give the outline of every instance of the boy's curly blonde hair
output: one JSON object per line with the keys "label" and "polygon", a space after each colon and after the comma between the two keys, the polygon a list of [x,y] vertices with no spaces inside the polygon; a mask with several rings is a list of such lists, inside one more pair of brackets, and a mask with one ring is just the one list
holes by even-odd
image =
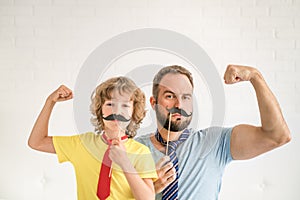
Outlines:
{"label": "boy's curly blonde hair", "polygon": [[102,107],[105,101],[111,99],[111,95],[114,90],[117,90],[120,94],[124,93],[131,94],[131,99],[129,99],[133,101],[133,112],[130,123],[127,127],[126,133],[129,138],[133,138],[136,134],[137,129],[140,127],[141,122],[145,116],[146,112],[145,107],[145,97],[144,93],[140,90],[132,80],[126,77],[121,76],[117,77],[111,78],[104,82],[99,85],[93,92],[91,96],[91,103],[90,108],[92,115],[91,122],[95,127],[95,131],[98,133],[105,129],[103,120]]}

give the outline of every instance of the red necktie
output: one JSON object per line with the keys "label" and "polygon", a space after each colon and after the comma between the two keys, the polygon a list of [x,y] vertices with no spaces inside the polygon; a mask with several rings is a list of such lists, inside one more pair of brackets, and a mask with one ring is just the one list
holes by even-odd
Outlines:
{"label": "red necktie", "polygon": [[[110,191],[111,175],[110,176],[111,170],[111,166],[112,162],[110,158],[109,157],[109,151],[111,143],[112,140],[108,140],[105,134],[103,134],[103,138],[106,142],[108,145],[108,147],[103,157],[98,183],[97,195],[100,200],[105,200],[110,195]],[[121,140],[127,139],[127,135],[122,137],[121,136]]]}

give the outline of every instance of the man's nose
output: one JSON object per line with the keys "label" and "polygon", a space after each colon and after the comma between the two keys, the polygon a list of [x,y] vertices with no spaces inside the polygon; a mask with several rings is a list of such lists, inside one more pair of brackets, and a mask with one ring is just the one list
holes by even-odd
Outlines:
{"label": "man's nose", "polygon": [[180,97],[177,97],[175,103],[175,107],[180,108],[181,108],[182,104],[182,101]]}

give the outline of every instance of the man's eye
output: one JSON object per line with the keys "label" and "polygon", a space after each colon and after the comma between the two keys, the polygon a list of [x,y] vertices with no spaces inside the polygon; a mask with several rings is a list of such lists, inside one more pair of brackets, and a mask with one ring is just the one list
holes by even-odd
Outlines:
{"label": "man's eye", "polygon": [[186,100],[190,100],[192,98],[189,96],[183,96],[183,99]]}
{"label": "man's eye", "polygon": [[171,99],[175,98],[174,97],[174,95],[167,95],[166,98]]}

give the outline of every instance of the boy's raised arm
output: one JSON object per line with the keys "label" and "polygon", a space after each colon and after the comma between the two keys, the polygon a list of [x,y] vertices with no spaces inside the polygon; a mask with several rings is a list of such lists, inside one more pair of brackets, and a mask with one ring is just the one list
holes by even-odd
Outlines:
{"label": "boy's raised arm", "polygon": [[39,151],[51,153],[55,153],[55,151],[51,136],[48,136],[48,126],[51,113],[56,102],[63,101],[65,101],[73,98],[73,94],[71,90],[62,84],[60,87],[51,94],[49,96],[46,101],[44,106],[37,119],[31,132],[30,136],[28,140],[28,144],[31,148]]}

